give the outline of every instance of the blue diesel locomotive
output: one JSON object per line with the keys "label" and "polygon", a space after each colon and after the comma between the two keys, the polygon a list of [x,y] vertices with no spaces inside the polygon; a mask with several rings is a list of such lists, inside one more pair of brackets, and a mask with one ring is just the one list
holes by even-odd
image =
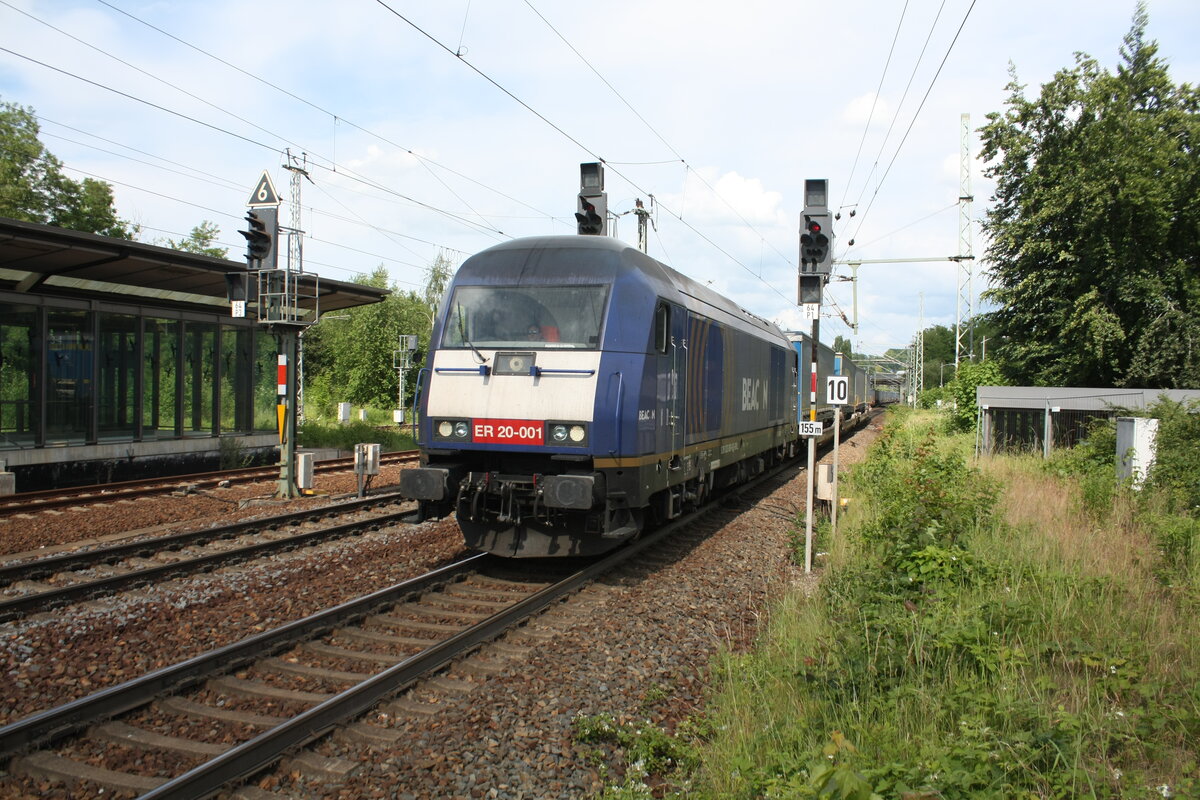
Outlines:
{"label": "blue diesel locomotive", "polygon": [[674,518],[718,489],[742,482],[799,451],[798,418],[807,419],[807,390],[798,394],[798,362],[805,351],[805,337],[787,336],[770,323],[624,243],[609,237],[558,236],[521,239],[495,246],[466,260],[454,276],[434,327],[429,357],[418,381],[420,466],[401,473],[401,493],[418,501],[424,519],[455,513],[469,547],[507,556],[586,556],[604,552],[637,535],[645,524]]}

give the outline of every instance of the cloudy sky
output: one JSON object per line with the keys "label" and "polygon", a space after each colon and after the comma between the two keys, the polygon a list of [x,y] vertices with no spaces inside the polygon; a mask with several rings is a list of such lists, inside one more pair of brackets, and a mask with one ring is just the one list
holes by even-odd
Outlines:
{"label": "cloudy sky", "polygon": [[[960,115],[970,114],[975,255],[985,248],[978,227],[993,189],[983,176],[975,130],[1004,105],[1010,61],[1031,93],[1082,50],[1113,68],[1136,0],[866,0],[850,3],[768,0],[616,0],[592,4],[561,0],[237,0],[0,0],[0,99],[35,108],[44,142],[77,179],[90,175],[113,184],[120,216],[143,226],[143,241],[180,238],[203,219],[215,222],[233,259],[242,257],[245,205],[262,171],[269,171],[291,217],[286,150],[308,165],[301,198],[305,269],[342,281],[384,265],[400,288],[419,288],[426,268],[440,251],[455,260],[514,236],[573,233],[580,162],[604,160],[610,211],[629,211],[639,197],[657,212],[649,253],[783,326],[807,328],[794,303],[804,179],[826,178],[843,218],[836,225],[836,257],[870,260],[928,258],[928,263],[863,263],[858,282],[859,340],[870,353],[908,344],[923,323],[955,325],[958,267],[944,258],[959,253]],[[1200,82],[1200,5],[1194,0],[1149,0],[1150,31],[1177,82]],[[854,312],[850,281],[832,283],[820,338],[849,335]],[[636,244],[636,222],[629,214],[616,223],[618,237]],[[981,263],[974,282],[976,295],[985,285]]]}

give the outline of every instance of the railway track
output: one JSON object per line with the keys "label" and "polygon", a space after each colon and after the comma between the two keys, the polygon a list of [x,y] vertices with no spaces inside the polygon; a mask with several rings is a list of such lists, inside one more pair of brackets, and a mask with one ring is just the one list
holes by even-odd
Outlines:
{"label": "railway track", "polygon": [[[0,730],[0,760],[11,775],[136,794],[144,800],[200,798],[234,786],[292,754],[290,766],[336,777],[355,765],[297,750],[335,731],[338,736],[367,745],[393,743],[400,734],[386,724],[392,718],[428,713],[430,695],[467,691],[480,677],[499,672],[529,653],[518,641],[491,642],[517,628],[534,642],[539,632],[525,625],[541,611],[623,564],[640,569],[675,559],[668,548],[680,532],[693,526],[721,501],[671,523],[608,556],[547,581],[547,572],[566,569],[566,562],[514,562],[480,554],[416,578],[10,724]],[[776,476],[778,469],[740,488],[743,493]],[[197,740],[187,735],[197,730],[210,732]],[[160,755],[130,757],[130,751]]]}
{"label": "railway track", "polygon": [[[522,579],[511,574],[511,562],[505,562],[506,574],[492,572],[488,556],[469,558],[473,571],[451,573],[463,564],[393,587],[109,689],[0,728],[0,769],[42,788],[65,785],[68,795],[106,793],[114,789],[148,798],[199,798],[231,787],[255,774],[264,786],[303,773],[305,781],[338,780],[339,770],[353,770],[357,761],[340,761],[365,747],[390,748],[415,717],[425,717],[430,694],[462,692],[479,682],[475,676],[512,671],[535,642],[553,636],[554,618],[575,620],[587,600],[576,598],[542,622],[524,625],[536,608],[545,609],[563,595],[544,594],[543,575]],[[591,575],[561,576],[577,588],[627,561],[635,573],[672,565],[693,539],[708,535],[695,517],[673,523],[588,569]],[[297,749],[332,732],[336,741],[297,753]],[[286,757],[282,772],[269,779],[260,773]],[[250,787],[233,797],[275,796]],[[741,489],[747,491],[775,476],[768,474]],[[485,644],[513,629],[514,635],[492,645]],[[646,550],[672,535],[669,547]],[[187,735],[201,728],[210,731],[208,738]],[[462,706],[457,699],[446,699],[447,707]],[[673,536],[690,525],[690,535]]]}
{"label": "railway track", "polygon": [[[12,514],[71,507],[85,506],[92,503],[108,503],[118,500],[213,488],[224,485],[265,481],[279,478],[279,465],[270,465],[166,477],[143,480],[20,493],[0,498],[0,518]],[[324,473],[353,469],[354,457],[318,461],[314,466],[315,472]],[[381,466],[417,462],[418,454],[416,450],[382,454]]]}
{"label": "railway track", "polygon": [[[42,781],[91,784],[104,790],[137,793],[143,798],[202,798],[270,766],[287,754],[337,728],[340,734],[365,743],[390,741],[400,734],[368,721],[353,721],[380,703],[522,623],[627,558],[627,554],[569,572],[548,584],[542,571],[514,578],[512,565],[488,555],[476,555],[439,570],[0,728],[0,758],[11,759],[7,771]],[[128,748],[155,750],[165,755],[149,760],[171,776],[141,774],[96,764],[107,753]],[[522,648],[509,645],[475,657],[458,668],[464,676],[498,670],[504,660],[522,656]],[[191,729],[211,730],[213,724],[224,731],[241,730],[234,744],[187,737]],[[405,714],[421,701],[401,697],[388,705],[387,713]],[[470,677],[440,677],[432,685],[459,689]]]}
{"label": "railway track", "polygon": [[[10,562],[0,566],[0,594],[0,622],[140,586],[342,537],[413,521],[413,510],[396,508],[404,501],[397,494],[389,493],[263,518],[68,553],[30,561]],[[328,517],[355,516],[349,522],[312,527]],[[51,578],[55,584],[36,582],[43,578]]]}

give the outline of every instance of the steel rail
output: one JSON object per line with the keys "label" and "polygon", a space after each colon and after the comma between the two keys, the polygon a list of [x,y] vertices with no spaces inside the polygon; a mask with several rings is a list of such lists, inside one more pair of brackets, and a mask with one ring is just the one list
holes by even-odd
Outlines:
{"label": "steel rail", "polygon": [[301,533],[282,539],[256,543],[230,550],[207,554],[166,564],[5,600],[0,603],[0,622],[164,579],[210,570],[215,566],[242,561],[267,553],[300,547],[319,541],[351,534],[360,529],[413,522],[416,514],[410,510]]}
{"label": "steel rail", "polygon": [[477,554],[429,573],[377,591],[310,616],[203,654],[23,719],[0,728],[0,762],[28,748],[42,745],[85,728],[99,721],[144,705],[163,695],[201,682],[215,673],[223,673],[280,650],[300,640],[311,638],[369,615],[410,595],[417,594],[452,581],[474,570],[492,557],[487,554]]}
{"label": "steel rail", "polygon": [[[279,477],[279,466],[268,466],[237,468],[213,472],[197,473],[148,479],[82,486],[69,489],[54,489],[19,493],[0,499],[0,515],[57,508],[65,506],[118,500],[158,494],[180,486],[214,487],[225,481],[243,483],[258,479],[268,480]],[[318,472],[343,470],[354,465],[353,456],[316,462],[313,468]],[[381,463],[417,460],[416,450],[382,454]]]}
{"label": "steel rail", "polygon": [[278,761],[288,752],[320,738],[338,726],[364,713],[381,701],[525,620],[675,532],[680,525],[696,521],[691,517],[660,529],[442,642],[405,660],[245,742],[140,796],[138,800],[196,800],[210,796],[229,784],[245,779]]}
{"label": "steel rail", "polygon": [[331,515],[357,511],[404,499],[394,491],[278,515],[236,522],[221,526],[201,529],[95,548],[75,551],[58,555],[0,565],[0,586],[7,585],[17,580],[28,580],[64,571],[84,569],[99,564],[109,564],[128,558],[147,555],[165,550],[177,550],[183,547],[246,535],[262,529],[277,528],[297,524]]}

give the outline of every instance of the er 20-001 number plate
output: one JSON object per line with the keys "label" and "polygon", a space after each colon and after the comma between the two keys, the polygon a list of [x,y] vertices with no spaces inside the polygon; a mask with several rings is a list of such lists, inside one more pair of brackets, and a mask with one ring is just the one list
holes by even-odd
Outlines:
{"label": "er 20-001 number plate", "polygon": [[544,445],[544,423],[540,421],[503,419],[476,419],[472,427],[472,442],[479,443],[534,445]]}

